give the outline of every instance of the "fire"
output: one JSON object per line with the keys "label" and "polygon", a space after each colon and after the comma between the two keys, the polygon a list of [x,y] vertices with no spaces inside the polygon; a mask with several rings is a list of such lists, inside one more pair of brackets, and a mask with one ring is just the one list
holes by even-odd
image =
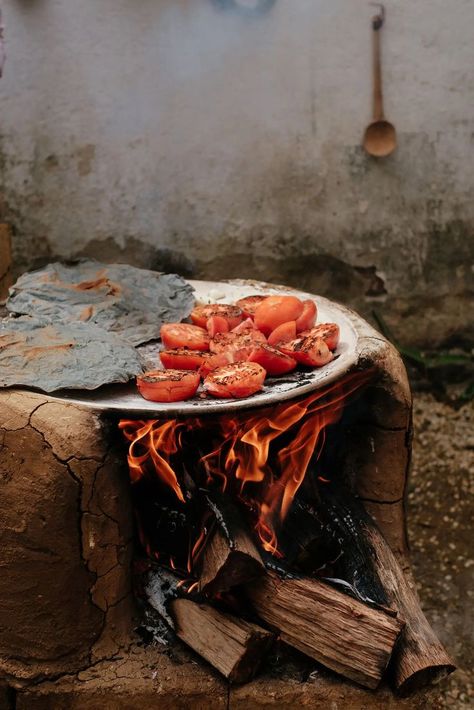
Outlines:
{"label": "fire", "polygon": [[145,466],[151,462],[158,475],[162,478],[163,482],[170,486],[180,501],[184,503],[185,499],[175,473],[169,462],[169,456],[176,453],[179,449],[180,435],[183,425],[173,420],[162,423],[154,420],[144,421],[122,421],[118,424],[125,436],[130,442],[128,461],[130,475],[132,483],[138,480],[143,474]]}
{"label": "fire", "polygon": [[[255,530],[264,549],[275,556],[280,556],[277,534],[291,507],[292,502],[304,480],[310,463],[318,459],[323,449],[327,427],[340,419],[347,399],[370,380],[374,374],[369,371],[350,373],[343,379],[300,400],[282,403],[273,409],[260,410],[242,415],[224,415],[218,419],[196,418],[185,420],[122,420],[119,425],[129,443],[128,464],[132,483],[136,483],[146,476],[155,476],[172,492],[179,503],[184,504],[192,498],[194,492],[188,487],[222,491],[233,496],[242,504],[253,518]],[[190,574],[193,562],[202,550],[205,542],[205,527],[201,528],[189,543],[187,570]],[[318,480],[326,481],[327,473]]]}

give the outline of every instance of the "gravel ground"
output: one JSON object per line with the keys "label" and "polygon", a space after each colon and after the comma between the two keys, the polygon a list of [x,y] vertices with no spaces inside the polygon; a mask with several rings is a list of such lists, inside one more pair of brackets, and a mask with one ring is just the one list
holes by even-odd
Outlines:
{"label": "gravel ground", "polygon": [[408,523],[413,563],[421,599],[427,616],[458,665],[458,671],[443,681],[441,688],[446,708],[464,708],[474,704],[474,684],[472,670],[474,663],[474,627],[473,623],[474,571],[474,547],[472,530],[474,479],[474,403],[469,403],[457,411],[437,401],[429,394],[415,394],[414,417],[415,435],[413,445],[413,460],[408,499]]}

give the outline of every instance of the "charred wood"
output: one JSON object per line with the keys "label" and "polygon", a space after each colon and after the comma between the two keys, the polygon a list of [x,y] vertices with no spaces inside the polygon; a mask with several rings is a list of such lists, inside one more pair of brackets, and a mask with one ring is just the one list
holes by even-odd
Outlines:
{"label": "charred wood", "polygon": [[[399,643],[394,653],[391,664],[395,685],[400,692],[407,694],[427,684],[438,680],[455,669],[453,662],[440,642],[423,613],[414,583],[409,574],[405,574],[388,544],[360,502],[355,499],[346,491],[328,489],[324,501],[324,505],[332,520],[338,535],[348,530],[355,541],[360,558],[371,561],[370,567],[361,567],[357,582],[360,588],[365,585],[364,575],[370,574],[370,583],[372,583],[372,570],[376,574],[384,590],[388,604],[397,610],[406,623]],[[345,574],[354,576],[353,561],[350,555],[345,557]]]}
{"label": "charred wood", "polygon": [[214,514],[216,523],[203,552],[200,580],[200,589],[208,596],[214,596],[256,578],[264,573],[264,566],[258,551],[237,508],[222,496],[214,493],[207,496],[208,504]]}
{"label": "charred wood", "polygon": [[345,508],[333,506],[325,496],[317,507],[301,500],[295,500],[281,536],[281,546],[285,554],[285,562],[296,567],[306,574],[324,579],[363,602],[385,607],[389,605],[387,595],[375,569],[373,551],[369,548],[357,522]]}

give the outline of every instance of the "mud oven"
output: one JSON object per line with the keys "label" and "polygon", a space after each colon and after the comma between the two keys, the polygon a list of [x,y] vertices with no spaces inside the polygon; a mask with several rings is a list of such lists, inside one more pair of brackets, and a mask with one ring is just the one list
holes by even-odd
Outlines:
{"label": "mud oven", "polygon": [[[452,671],[454,665],[421,612],[410,567],[405,525],[405,498],[411,446],[411,396],[404,367],[396,350],[354,312],[317,297],[322,320],[338,322],[342,331],[338,356],[329,366],[306,376],[292,376],[243,401],[203,400],[161,405],[143,400],[126,387],[51,396],[24,390],[5,390],[0,393],[0,517],[3,527],[0,560],[0,704],[23,710],[71,708],[200,707],[325,707],[387,707],[393,697],[385,687],[373,693],[382,676],[403,695]],[[166,608],[178,635],[200,655],[186,651],[177,639],[164,646],[136,634],[143,625],[143,597],[152,602],[176,577],[178,590]],[[264,284],[193,282],[198,297],[226,300],[275,287]],[[235,684],[229,684],[199,657],[206,659]],[[235,631],[219,624],[228,618],[237,620]],[[237,532],[228,529],[236,526],[232,510],[240,515]],[[250,681],[263,656],[262,671]],[[293,648],[285,667],[285,648]]]}

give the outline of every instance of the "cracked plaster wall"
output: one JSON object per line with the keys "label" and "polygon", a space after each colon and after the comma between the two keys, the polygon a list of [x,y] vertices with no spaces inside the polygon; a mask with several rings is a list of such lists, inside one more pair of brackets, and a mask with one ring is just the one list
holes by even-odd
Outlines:
{"label": "cracked plaster wall", "polygon": [[351,1],[278,0],[268,14],[254,19],[218,10],[212,0],[109,0],[73,3],[62,0],[6,0],[4,7],[8,58],[0,85],[1,111],[2,218],[14,225],[14,264],[17,272],[54,258],[84,255],[179,271],[197,277],[254,277],[308,288],[351,304],[366,313],[378,308],[406,342],[438,344],[451,338],[473,341],[465,325],[472,298],[474,238],[473,161],[466,158],[472,150],[474,85],[472,80],[474,5],[471,0],[391,2],[383,35],[386,112],[398,129],[399,147],[392,157],[378,161],[366,157],[359,144],[370,115],[370,7]]}

